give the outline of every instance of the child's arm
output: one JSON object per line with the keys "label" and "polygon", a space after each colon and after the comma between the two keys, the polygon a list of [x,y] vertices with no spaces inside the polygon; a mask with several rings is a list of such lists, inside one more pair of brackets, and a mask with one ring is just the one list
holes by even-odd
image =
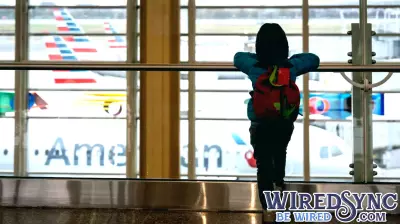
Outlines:
{"label": "child's arm", "polygon": [[299,53],[301,54],[296,54],[292,56],[289,60],[295,70],[296,76],[299,76],[304,74],[315,70],[319,67],[320,61],[319,57],[317,55],[310,53]]}
{"label": "child's arm", "polygon": [[250,74],[250,71],[258,61],[257,62],[257,58],[256,54],[247,52],[237,52],[234,57],[234,66],[242,72],[248,75],[250,80],[254,81],[255,79],[256,81],[257,77],[251,77],[254,75]]}

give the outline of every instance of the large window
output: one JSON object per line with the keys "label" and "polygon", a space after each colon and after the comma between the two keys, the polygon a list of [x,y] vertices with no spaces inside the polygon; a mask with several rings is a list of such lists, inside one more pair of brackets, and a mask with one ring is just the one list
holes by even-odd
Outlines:
{"label": "large window", "polygon": [[[79,175],[97,176],[104,175],[124,176],[125,172],[126,112],[126,73],[119,71],[29,71],[29,91],[46,106],[33,108],[29,111],[28,132],[29,136],[28,149],[28,174],[33,175],[60,175],[64,176]],[[126,1],[84,1],[31,1],[29,8],[29,60],[64,61],[125,61],[127,53],[126,44]]]}
{"label": "large window", "polygon": [[[268,22],[280,23],[288,35],[290,55],[303,52],[302,15],[301,1],[291,1],[275,3],[256,0],[244,3],[236,1],[207,1],[198,0],[197,4],[196,19],[196,62],[232,62],[234,54],[239,51],[255,52],[255,36],[261,24]],[[215,139],[213,130],[221,136],[218,145],[228,145],[219,148],[220,152],[214,161],[219,162],[214,170],[208,169],[200,163],[197,164],[200,173],[204,175],[223,176],[234,171],[238,175],[255,175],[256,169],[249,163],[243,168],[233,169],[237,160],[225,158],[232,153],[240,159],[252,158],[248,129],[249,124],[246,117],[246,104],[249,97],[248,91],[251,87],[250,82],[244,74],[233,72],[196,72],[196,143],[198,158],[203,154],[209,155],[207,147],[216,143],[208,142],[208,139]],[[350,180],[349,166],[353,158],[353,146],[351,114],[351,87],[339,74],[329,73],[311,73],[309,83],[310,95],[309,102],[311,115],[309,132],[310,140],[310,172],[312,179],[331,178]],[[352,23],[359,23],[359,1],[334,1],[310,0],[309,21],[309,51],[320,56],[321,62],[337,62],[345,64],[350,59],[347,55],[351,50],[351,36],[347,35]],[[394,157],[396,153],[389,150],[396,149],[398,144],[392,141],[396,138],[395,124],[384,122],[389,119],[397,119],[396,109],[390,109],[396,103],[390,102],[397,97],[396,75],[389,82],[376,89],[372,97],[374,119],[380,119],[374,123],[374,133],[381,133],[374,136],[375,163],[379,165],[379,177],[394,176],[387,170],[393,168],[395,159],[388,163],[388,158]],[[400,1],[369,1],[368,19],[376,33],[372,40],[373,50],[377,55],[373,58],[378,62],[395,62],[400,59],[398,53],[400,32],[399,27]],[[288,147],[288,160],[286,169],[288,177],[301,176],[303,171],[303,127],[301,116],[295,126],[295,132]],[[188,96],[186,84],[182,86],[182,103],[187,102]],[[373,76],[375,81],[380,80],[387,73],[378,73]],[[298,78],[297,83],[302,91],[302,79]],[[188,107],[184,104],[182,110]]]}
{"label": "large window", "polygon": [[[12,174],[14,161],[14,118],[13,113],[15,108],[13,104],[14,94],[14,79],[15,71],[2,71],[0,79],[0,122],[2,126],[0,133],[2,140],[7,139],[7,141],[2,141],[0,148],[0,174],[3,175]],[[15,2],[11,0],[7,1],[2,1],[0,4],[0,30],[1,34],[0,39],[0,61],[7,61],[14,60],[15,48]]]}
{"label": "large window", "polygon": [[[126,72],[110,71],[33,71],[29,71],[28,172],[32,175],[84,175],[88,176],[109,175],[122,176],[125,170],[126,92]],[[277,2],[256,0],[241,1],[233,0],[196,0],[196,38],[194,58],[198,62],[231,63],[235,53],[239,51],[255,52],[255,37],[260,25],[266,22],[280,23],[287,33],[290,46],[290,55],[303,52],[303,42],[308,39],[309,51],[319,55],[322,63],[333,62],[346,64],[349,58],[347,54],[351,49],[351,37],[347,34],[351,23],[358,23],[359,17],[358,0],[335,1],[309,0],[309,38],[302,37],[303,27],[302,0],[294,0]],[[29,0],[29,47],[26,51],[28,60],[41,61],[125,61],[127,57],[126,18],[126,0],[101,1],[81,0],[60,1]],[[245,75],[239,72],[196,72],[196,144],[198,176],[255,176],[256,171],[249,138],[246,110],[251,84]],[[353,158],[350,85],[346,83],[340,75],[331,73],[311,73],[309,77],[310,131],[310,170],[312,178],[350,178],[348,165]],[[395,74],[388,83],[376,89],[372,97],[374,118],[374,161],[379,167],[379,177],[395,177],[398,142],[397,123],[399,119],[395,105],[400,91],[397,86],[397,78]],[[374,59],[379,63],[400,61],[400,0],[382,1],[369,0],[368,18],[377,34],[372,39],[373,51],[377,53]],[[14,71],[3,71],[0,80],[0,121],[4,125],[1,134],[9,139],[0,145],[1,171],[11,172],[13,167],[14,131]],[[15,60],[15,0],[5,0],[0,2],[0,61]],[[295,132],[288,148],[287,174],[289,178],[303,176],[303,124],[301,115],[295,125]],[[188,127],[188,72],[181,72],[181,173],[187,175]],[[181,62],[187,62],[189,58],[189,18],[188,1],[181,1]],[[375,81],[384,77],[385,73],[378,73],[373,76]],[[303,92],[303,81],[301,77],[296,80],[299,87]]]}

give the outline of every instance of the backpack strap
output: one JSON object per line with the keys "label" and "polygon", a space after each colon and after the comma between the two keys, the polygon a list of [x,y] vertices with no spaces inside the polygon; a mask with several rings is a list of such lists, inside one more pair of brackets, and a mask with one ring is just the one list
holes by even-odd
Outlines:
{"label": "backpack strap", "polygon": [[278,66],[274,66],[269,78],[269,81],[271,85],[276,87],[280,87],[283,85],[276,84],[277,76]]}

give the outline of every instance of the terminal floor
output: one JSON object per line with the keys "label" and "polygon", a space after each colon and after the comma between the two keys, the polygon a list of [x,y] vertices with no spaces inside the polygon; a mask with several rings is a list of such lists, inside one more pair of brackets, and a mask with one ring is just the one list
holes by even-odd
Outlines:
{"label": "terminal floor", "polygon": [[[222,213],[212,212],[193,212],[171,211],[132,210],[114,209],[57,209],[35,208],[0,208],[0,224],[11,224],[15,223],[22,224],[115,224],[135,223],[142,224],[228,224],[261,224],[261,214],[247,213],[221,212]],[[400,223],[400,216],[388,216],[388,223]],[[333,221],[329,223],[339,223]]]}

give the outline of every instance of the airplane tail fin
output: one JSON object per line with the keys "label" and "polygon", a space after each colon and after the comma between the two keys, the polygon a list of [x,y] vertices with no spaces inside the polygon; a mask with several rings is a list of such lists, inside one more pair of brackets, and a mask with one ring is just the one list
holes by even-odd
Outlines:
{"label": "airplane tail fin", "polygon": [[[126,48],[126,43],[125,41],[122,37],[118,36],[111,36],[108,40],[108,44],[109,48],[114,48],[112,49],[119,48]],[[113,27],[109,22],[104,22],[104,27],[106,35],[107,34],[117,34],[116,30]]]}
{"label": "airplane tail fin", "polygon": [[36,93],[32,93],[32,94],[34,97],[36,106],[41,109],[43,109],[41,110],[47,109],[48,104],[47,103],[45,100]]}
{"label": "airplane tail fin", "polygon": [[[60,38],[67,44],[80,60],[91,60],[99,54],[97,47],[87,36],[83,35],[85,33],[81,26],[78,24],[68,10],[64,8],[58,8],[53,10],[54,16],[57,22],[57,29],[58,33],[65,34],[71,34],[71,36],[63,36]],[[75,34],[79,34],[79,36],[72,36]]]}
{"label": "airplane tail fin", "polygon": [[[74,53],[75,49],[69,48],[61,36],[51,36],[46,38],[45,45],[48,52],[48,56],[49,60],[54,61],[78,61],[78,60]],[[97,83],[90,71],[82,70],[52,70],[56,76],[54,80],[56,84],[61,84],[82,83]],[[90,76],[85,78],[84,75]]]}

